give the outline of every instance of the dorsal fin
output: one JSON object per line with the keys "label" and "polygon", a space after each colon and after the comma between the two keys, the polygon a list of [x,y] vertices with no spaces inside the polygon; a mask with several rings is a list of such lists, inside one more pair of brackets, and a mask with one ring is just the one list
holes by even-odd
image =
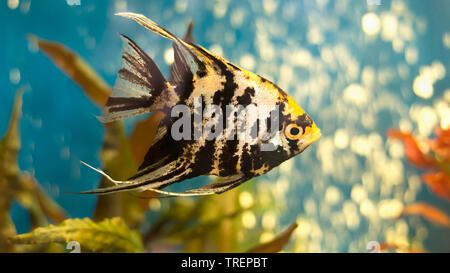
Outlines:
{"label": "dorsal fin", "polygon": [[[196,49],[196,47],[180,39],[165,29],[143,15],[130,12],[123,12],[115,14],[117,15],[135,20],[139,24],[163,37],[171,40],[174,42],[173,44],[175,56],[175,61],[178,54],[178,60],[179,62],[174,65],[183,64],[179,71],[186,72],[186,68],[189,67],[189,71],[194,74],[197,73],[205,73],[206,68],[205,64],[212,64],[208,57],[204,55]],[[177,78],[180,78],[181,73]]]}
{"label": "dorsal fin", "polygon": [[[185,66],[184,57],[182,60],[182,55],[180,56],[176,56],[182,54],[180,53],[175,52],[175,47],[173,44],[174,50],[174,62],[171,68],[169,79],[169,82],[175,85],[184,79],[183,78],[182,74],[187,70],[191,70],[190,69],[186,64]],[[195,43],[193,36],[193,23],[191,20],[185,35],[183,39],[184,42],[191,44]]]}
{"label": "dorsal fin", "polygon": [[175,85],[184,82],[185,78],[187,78],[188,75],[192,73],[192,66],[189,65],[184,57],[184,55],[175,42],[173,43],[174,53],[174,61],[171,72],[172,80],[171,78],[171,83]]}

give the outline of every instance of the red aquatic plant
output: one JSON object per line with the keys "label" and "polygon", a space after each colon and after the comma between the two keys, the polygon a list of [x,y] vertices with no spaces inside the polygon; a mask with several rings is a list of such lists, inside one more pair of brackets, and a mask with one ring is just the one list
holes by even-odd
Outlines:
{"label": "red aquatic plant", "polygon": [[423,174],[421,177],[424,182],[430,189],[435,195],[445,199],[450,202],[450,177],[443,172],[430,172]]}
{"label": "red aquatic plant", "polygon": [[402,212],[402,215],[420,215],[429,221],[430,221],[439,225],[447,227],[450,227],[450,217],[446,215],[443,211],[435,207],[430,205],[423,202],[418,202],[413,204],[412,204],[405,207]]}
{"label": "red aquatic plant", "polygon": [[423,152],[421,148],[419,140],[416,137],[409,133],[405,133],[395,129],[390,129],[387,133],[388,138],[397,139],[401,140],[404,144],[406,156],[410,163],[415,166],[421,168],[427,168],[436,166],[434,159],[429,155]]}
{"label": "red aquatic plant", "polygon": [[[439,127],[435,129],[435,139],[420,139],[410,133],[406,133],[395,129],[388,130],[387,133],[388,138],[401,140],[403,143],[407,160],[413,165],[421,169],[425,169],[425,173],[421,175],[421,179],[435,195],[450,202],[450,129],[443,129]],[[435,207],[422,202],[418,202],[407,206],[403,209],[401,216],[410,215],[419,215],[430,221],[442,226],[450,227],[450,219],[446,213]]]}
{"label": "red aquatic plant", "polygon": [[435,129],[435,139],[421,139],[409,133],[402,132],[395,129],[388,130],[387,134],[388,138],[397,139],[401,140],[404,144],[406,157],[411,164],[419,168],[425,169],[426,171],[421,177],[422,181],[426,184],[435,195],[447,200],[450,201],[450,129],[445,130],[439,127]]}
{"label": "red aquatic plant", "polygon": [[436,159],[439,161],[443,161],[444,164],[446,164],[446,171],[450,170],[449,169],[450,159],[450,129],[444,130],[438,127],[437,127],[435,131],[435,133],[437,137],[433,140],[430,141],[429,145],[431,150],[435,153],[438,158]]}

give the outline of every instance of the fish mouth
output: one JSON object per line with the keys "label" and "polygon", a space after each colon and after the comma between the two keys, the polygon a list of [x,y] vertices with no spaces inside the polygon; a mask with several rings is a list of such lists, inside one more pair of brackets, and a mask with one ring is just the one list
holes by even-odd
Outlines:
{"label": "fish mouth", "polygon": [[316,141],[321,137],[321,133],[319,128],[315,126],[311,129],[311,132],[306,136],[305,137],[304,145],[307,147],[309,146]]}

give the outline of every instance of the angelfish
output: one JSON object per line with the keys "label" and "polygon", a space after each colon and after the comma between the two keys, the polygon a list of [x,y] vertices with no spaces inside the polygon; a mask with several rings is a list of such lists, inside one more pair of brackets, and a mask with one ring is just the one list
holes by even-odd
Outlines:
{"label": "angelfish", "polygon": [[[125,181],[116,181],[102,171],[88,165],[114,183],[114,186],[83,192],[84,193],[102,194],[133,190],[143,191],[148,190],[168,196],[206,195],[225,192],[255,177],[266,173],[283,162],[303,151],[320,137],[320,130],[306,112],[284,91],[273,83],[222,58],[195,44],[185,42],[154,22],[142,15],[123,11],[117,15],[132,19],[141,25],[165,38],[172,40],[174,52],[173,76],[170,81],[166,81],[153,60],[131,39],[123,35],[123,66],[119,71],[115,86],[102,112],[101,121],[106,123],[154,111],[161,111],[166,114],[158,127],[156,136],[136,174]],[[176,123],[177,117],[173,117],[171,110],[180,105],[188,106],[193,117],[195,113],[194,105],[197,98],[202,98],[202,107],[213,104],[224,110],[227,105],[255,106],[266,105],[276,106],[278,110],[277,125],[275,129],[273,149],[261,150],[264,141],[258,136],[250,141],[238,138],[192,139],[175,140],[172,134],[172,126]],[[199,176],[212,175],[222,178],[218,182],[199,188],[179,193],[160,190],[174,183]],[[224,120],[237,119],[235,114],[226,116]],[[204,117],[199,123],[211,121],[212,117]],[[240,132],[234,130],[235,136]]]}

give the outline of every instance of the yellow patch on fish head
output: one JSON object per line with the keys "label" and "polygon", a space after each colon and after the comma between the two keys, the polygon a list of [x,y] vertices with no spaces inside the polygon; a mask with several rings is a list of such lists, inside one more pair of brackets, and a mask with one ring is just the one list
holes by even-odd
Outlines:
{"label": "yellow patch on fish head", "polygon": [[313,143],[321,137],[321,133],[319,128],[316,125],[314,121],[313,121],[311,125],[311,126],[306,127],[304,135],[304,140],[301,146],[304,147],[303,149],[307,147]]}
{"label": "yellow patch on fish head", "polygon": [[320,130],[315,123],[305,111],[287,94],[287,102],[285,102],[285,107],[283,113],[288,119],[284,128],[284,134],[289,143],[293,143],[295,145],[289,145],[291,152],[295,154],[301,152],[313,143],[319,139],[321,135]]}
{"label": "yellow patch on fish head", "polygon": [[283,103],[284,107],[282,114],[287,120],[284,121],[284,136],[289,144],[283,149],[288,149],[290,150],[289,154],[296,154],[302,151],[321,137],[320,130],[309,116],[295,100],[285,92],[271,82],[251,72],[242,69],[242,73],[246,79],[257,84],[264,93],[264,95],[259,95],[256,100],[263,100],[262,98],[268,98],[264,102],[271,101],[274,103]]}
{"label": "yellow patch on fish head", "polygon": [[305,114],[305,112],[301,107],[291,96],[287,95],[287,101],[284,113],[282,113],[286,115],[290,114],[292,118],[292,119],[296,119],[304,114]]}

